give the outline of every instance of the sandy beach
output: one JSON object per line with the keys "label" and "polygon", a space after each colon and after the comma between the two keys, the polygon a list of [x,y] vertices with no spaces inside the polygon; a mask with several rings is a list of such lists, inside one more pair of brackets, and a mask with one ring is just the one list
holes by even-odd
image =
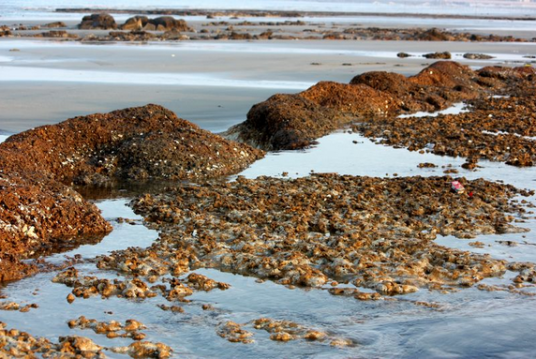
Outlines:
{"label": "sandy beach", "polygon": [[[185,118],[211,131],[220,132],[244,120],[251,106],[276,93],[293,93],[304,90],[319,81],[334,81],[347,83],[357,74],[370,71],[388,71],[409,75],[414,74],[434,61],[422,57],[424,53],[450,51],[454,60],[475,68],[491,65],[514,65],[528,62],[523,56],[536,53],[536,45],[529,43],[489,43],[338,41],[269,41],[193,42],[138,44],[83,44],[66,42],[6,39],[0,43],[2,81],[7,89],[0,105],[0,129],[17,132],[41,125],[60,122],[68,118],[93,112],[106,112],[117,109],[154,103],[162,104]],[[465,60],[462,55],[469,52],[489,54],[496,58],[489,60]],[[401,50],[415,56],[404,59],[396,58]],[[26,98],[32,98],[32,106],[28,106]]]}
{"label": "sandy beach", "polygon": [[[536,299],[536,221],[535,212],[536,168],[530,143],[535,138],[533,88],[536,48],[532,20],[480,19],[471,14],[467,17],[332,15],[300,17],[188,16],[184,18],[194,31],[184,32],[185,40],[131,41],[104,41],[110,30],[76,30],[84,14],[30,9],[29,15],[10,14],[0,18],[10,35],[0,39],[0,144],[0,179],[0,234],[22,233],[27,254],[17,252],[17,244],[0,250],[0,266],[11,260],[28,273],[0,287],[0,356],[49,355],[65,353],[87,357],[221,358],[476,357],[529,357],[536,349],[533,336],[536,326],[531,317]],[[318,112],[337,118],[354,101],[362,106],[352,112],[362,120],[353,126],[346,125],[300,149],[268,151],[229,141],[229,129],[254,117],[247,115],[255,104],[265,105],[272,122],[301,121],[315,128]],[[312,34],[356,28],[431,30],[517,38],[521,41],[420,41],[303,39]],[[370,98],[351,97],[347,85],[360,74],[371,73],[370,86],[386,72],[410,90],[396,97],[394,87],[380,91],[355,83]],[[201,37],[237,33],[259,35],[269,30],[294,39],[215,40]],[[33,37],[49,29],[30,27],[61,20],[74,39]],[[452,56],[445,66],[422,55],[445,52]],[[322,95],[321,81],[340,83],[341,91]],[[283,25],[254,24],[298,20],[305,24]],[[132,13],[112,13],[118,23],[126,21]],[[274,94],[285,94],[273,108],[269,102]],[[490,55],[490,59],[468,59],[465,54]],[[82,40],[93,33],[103,38],[93,41]],[[363,112],[367,105],[384,116]],[[447,89],[434,76],[452,82]],[[94,230],[98,238],[81,238]],[[479,128],[496,122],[500,128]],[[28,212],[25,223],[18,214]],[[165,31],[148,31],[158,37]],[[421,106],[431,112],[414,112]],[[45,238],[47,231],[58,238]]]}

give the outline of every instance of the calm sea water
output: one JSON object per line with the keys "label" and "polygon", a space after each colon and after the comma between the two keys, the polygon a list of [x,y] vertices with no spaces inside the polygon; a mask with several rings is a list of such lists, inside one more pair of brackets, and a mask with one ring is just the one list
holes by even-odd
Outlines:
{"label": "calm sea water", "polygon": [[218,0],[202,0],[193,2],[184,0],[156,0],[152,1],[138,0],[60,0],[56,1],[38,0],[1,0],[0,5],[0,15],[7,16],[19,15],[23,14],[28,15],[42,14],[60,8],[90,8],[95,9],[99,8],[138,9],[154,8],[195,9],[205,8],[212,9],[248,9],[322,11],[355,12],[391,12],[426,13],[438,13],[484,15],[505,15],[534,16],[536,12],[534,4],[522,4],[518,1],[512,1],[506,6],[493,6],[485,5],[477,1],[467,4],[459,5],[463,2],[436,0],[423,1],[413,0],[394,1],[382,0],[371,1],[347,0],[254,0],[247,1],[235,0],[222,1]]}

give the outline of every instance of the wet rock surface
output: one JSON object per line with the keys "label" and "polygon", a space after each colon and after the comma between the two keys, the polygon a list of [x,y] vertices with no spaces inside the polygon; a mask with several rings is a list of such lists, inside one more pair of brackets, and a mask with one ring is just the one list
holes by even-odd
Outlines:
{"label": "wet rock surface", "polygon": [[534,85],[535,71],[531,67],[513,69],[494,67],[479,69],[479,83],[495,86],[495,92],[503,95],[498,97],[491,95],[483,96],[467,101],[468,111],[457,114],[419,117],[388,117],[366,120],[354,126],[355,130],[368,137],[377,139],[381,143],[393,146],[403,146],[413,151],[426,151],[442,155],[467,157],[467,162],[462,167],[468,170],[476,169],[478,160],[483,159],[503,162],[507,164],[520,167],[533,166],[536,159],[535,144],[536,130],[535,119],[536,109],[534,99],[536,95],[536,89]]}
{"label": "wet rock surface", "polygon": [[78,26],[78,28],[83,30],[94,29],[100,29],[105,30],[112,29],[116,29],[117,25],[114,18],[110,15],[105,13],[99,13],[95,14],[84,16],[81,22]]}
{"label": "wet rock surface", "polygon": [[138,180],[158,179],[167,180],[195,180],[228,175],[237,172],[262,156],[262,152],[240,144],[230,142],[199,128],[160,106],[149,105],[107,113],[73,118],[57,125],[40,127],[11,137],[0,146],[0,244],[2,251],[0,264],[2,281],[20,278],[36,268],[22,263],[18,259],[30,257],[54,242],[77,241],[83,236],[102,236],[111,230],[111,226],[101,217],[98,209],[69,186],[76,184],[103,184],[125,179]]}
{"label": "wet rock surface", "polygon": [[[171,348],[165,344],[148,342],[136,341],[128,346],[120,347],[105,347],[98,345],[92,340],[88,338],[79,336],[67,336],[59,337],[57,344],[45,338],[36,338],[29,334],[15,329],[7,329],[6,323],[0,322],[0,355],[7,358],[32,358],[36,357],[53,358],[106,358],[106,351],[128,355],[133,358],[169,358],[172,352]],[[94,324],[94,320],[88,320],[82,317],[72,323],[75,326]],[[111,329],[104,323],[97,323],[98,327],[97,332],[105,329],[101,328]],[[115,329],[116,324],[112,323],[111,326]],[[112,329],[107,332],[115,332]]]}
{"label": "wet rock surface", "polygon": [[[429,66],[416,75],[408,77],[399,74],[377,71],[364,73],[353,78],[349,84],[329,82],[320,82],[307,90],[294,95],[275,95],[264,102],[254,105],[249,112],[246,121],[233,127],[224,134],[229,137],[266,150],[279,150],[303,148],[315,143],[315,139],[352,123],[360,123],[353,128],[368,137],[381,137],[383,143],[396,146],[404,146],[412,150],[422,150],[430,143],[439,143],[432,149],[434,153],[456,156],[479,157],[506,162],[518,166],[531,166],[534,161],[532,141],[534,117],[534,84],[535,70],[531,67],[486,67],[476,71],[452,61],[440,61]],[[456,115],[445,115],[437,117],[399,118],[398,115],[422,111],[430,112],[440,110],[462,100],[472,104],[472,111]],[[494,131],[499,134],[493,139],[484,131]],[[493,95],[510,96],[506,98],[497,99]],[[504,137],[500,131],[508,132]]]}
{"label": "wet rock surface", "polygon": [[260,177],[255,180],[239,179],[231,184],[178,188],[170,193],[156,196],[146,195],[132,202],[134,209],[144,215],[149,225],[162,231],[159,240],[147,249],[131,249],[101,258],[99,268],[114,269],[125,268],[125,263],[135,263],[145,270],[130,272],[139,275],[177,275],[201,267],[213,268],[270,279],[282,284],[319,287],[333,280],[371,289],[388,296],[413,292],[421,288],[449,291],[453,288],[470,286],[487,277],[500,275],[505,269],[505,262],[480,255],[445,248],[432,243],[437,235],[453,235],[463,238],[473,238],[479,234],[502,233],[506,231],[524,231],[509,224],[515,218],[502,212],[522,213],[525,209],[508,201],[518,191],[514,188],[481,180],[471,181],[460,180],[473,196],[451,192],[451,177],[387,179],[330,175],[319,175],[294,181]]}
{"label": "wet rock surface", "polygon": [[225,135],[263,149],[274,150],[293,149],[307,147],[316,139],[346,125],[362,120],[374,121],[378,119],[393,117],[402,112],[429,111],[443,109],[455,102],[479,97],[485,91],[477,81],[479,75],[468,67],[454,62],[443,61],[434,63],[416,75],[409,78],[399,74],[378,71],[361,74],[353,78],[349,84],[330,82],[321,82],[298,94],[292,95],[275,95],[264,102],[254,105],[249,112],[246,121],[230,129]]}

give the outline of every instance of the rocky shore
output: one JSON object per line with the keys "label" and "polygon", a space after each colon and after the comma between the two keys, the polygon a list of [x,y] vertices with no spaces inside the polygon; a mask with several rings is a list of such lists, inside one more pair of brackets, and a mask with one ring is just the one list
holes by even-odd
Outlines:
{"label": "rocky shore", "polygon": [[[132,202],[133,209],[144,216],[148,226],[160,230],[160,237],[150,248],[132,248],[101,257],[98,262],[98,268],[118,271],[129,277],[134,276],[151,283],[166,275],[179,276],[197,268],[213,268],[276,281],[281,284],[316,287],[331,283],[353,283],[354,290],[333,290],[333,294],[351,294],[363,300],[413,292],[423,288],[448,292],[457,288],[471,286],[486,277],[501,275],[507,268],[508,263],[485,256],[449,249],[433,243],[437,235],[452,235],[462,238],[473,238],[481,234],[522,232],[526,230],[510,224],[514,219],[524,217],[525,205],[512,201],[513,195],[528,195],[532,193],[483,180],[469,181],[459,178],[467,193],[457,193],[451,190],[452,177],[415,177],[390,179],[323,174],[294,180],[263,177],[251,180],[239,177],[235,182],[222,184],[212,183],[201,186],[181,186],[161,195],[143,195]],[[359,288],[373,289],[377,294],[360,294]]]}
{"label": "rocky shore", "polygon": [[[468,157],[468,161],[474,163],[480,158],[501,161],[518,166],[532,166],[536,158],[532,138],[536,131],[533,121],[534,109],[534,80],[536,73],[533,67],[485,67],[476,71],[452,61],[441,61],[428,66],[416,75],[408,77],[399,74],[386,72],[368,72],[354,77],[349,84],[330,82],[321,82],[298,94],[277,94],[251,108],[246,121],[233,127],[225,134],[229,137],[266,150],[278,150],[303,148],[314,144],[316,139],[333,131],[352,124],[354,130],[388,145],[407,147],[411,150],[430,151],[437,154]],[[411,113],[419,111],[431,112],[443,109],[463,100],[470,104],[472,111],[454,115],[445,115],[437,117],[411,117]],[[401,118],[401,114],[410,114]]]}
{"label": "rocky shore", "polygon": [[[475,16],[469,15],[441,14],[405,13],[363,12],[307,11],[260,10],[250,9],[235,10],[231,9],[222,9],[218,10],[204,9],[188,9],[184,10],[180,9],[125,9],[103,8],[97,11],[101,13],[128,14],[133,14],[156,15],[161,14],[179,16],[196,16],[219,17],[225,16],[232,17],[272,17],[276,18],[281,17],[290,18],[294,17],[298,18],[302,17],[351,16],[378,17],[398,17],[421,18],[429,18],[440,19],[444,18],[453,19],[473,19],[506,20],[534,21],[536,18],[528,16],[521,17],[509,16],[491,16],[481,15]],[[96,9],[84,8],[58,8],[55,12],[62,13],[81,13],[96,12]]]}
{"label": "rocky shore", "polygon": [[[60,337],[57,343],[52,342],[44,338],[36,338],[28,333],[20,331],[16,329],[8,329],[5,323],[0,322],[0,342],[1,344],[0,353],[7,357],[16,358],[36,357],[38,355],[47,358],[107,358],[103,350],[108,350],[114,353],[126,354],[133,358],[158,358],[162,359],[170,357],[172,350],[167,346],[161,343],[156,343],[136,341],[128,346],[122,347],[102,347],[87,337],[77,336]],[[115,333],[122,325],[116,326],[114,322],[109,325],[101,325],[101,328],[113,326],[115,328],[108,332]],[[84,320],[78,320],[78,322],[91,322],[83,317]],[[132,322],[127,325],[132,327]]]}
{"label": "rocky shore", "polygon": [[[452,61],[417,64],[403,73],[416,73],[413,77],[384,71],[363,72],[346,83],[323,81],[298,94],[276,94],[252,107],[245,121],[217,137],[156,104],[72,118],[59,124],[40,127],[10,137],[0,145],[0,283],[42,272],[26,283],[28,296],[0,292],[0,311],[64,314],[46,329],[29,334],[10,327],[29,330],[7,315],[0,321],[0,357],[102,357],[126,354],[134,358],[166,358],[171,356],[210,356],[217,351],[231,357],[258,352],[286,355],[371,356],[360,349],[344,350],[368,346],[373,335],[352,335],[380,327],[382,346],[389,315],[405,325],[405,318],[443,323],[443,318],[462,316],[498,298],[508,298],[510,304],[535,297],[536,267],[533,254],[514,259],[506,251],[497,256],[485,248],[518,246],[531,254],[532,239],[524,234],[534,228],[534,193],[497,181],[452,176],[459,171],[448,163],[442,177],[410,176],[438,166],[430,155],[417,166],[403,162],[409,177],[346,176],[333,173],[313,174],[297,179],[288,178],[288,172],[299,174],[290,164],[279,177],[226,180],[265,155],[265,151],[304,149],[338,129],[365,135],[376,143],[426,153],[467,158],[463,168],[478,171],[480,158],[522,167],[535,166],[535,70],[531,67],[487,66],[478,70]],[[299,13],[133,12],[134,16],[121,24],[104,12],[85,17],[78,25],[52,23],[35,28],[25,25],[0,28],[0,36],[28,36],[80,41],[278,40],[534,41],[510,36],[488,36],[434,29],[333,26],[303,21]],[[113,229],[127,226],[132,232],[121,232],[127,244],[114,251],[67,256],[61,265],[31,260],[74,248],[81,243],[97,243]],[[145,226],[159,232],[136,242],[142,221],[115,212],[109,224],[88,198],[134,197],[129,205],[142,217]],[[335,65],[355,75],[346,59],[307,58],[293,67],[286,63],[288,73],[298,66],[329,72]],[[190,58],[175,55],[175,48],[158,57],[168,73],[194,73],[184,65]],[[230,91],[218,96],[210,111],[205,92],[198,96],[203,109],[221,117],[227,100],[237,101],[237,95]],[[219,22],[216,16],[296,16],[296,21],[277,22],[234,19]],[[270,296],[287,301],[283,291],[292,293],[292,304],[315,303],[296,317],[295,308],[266,300]],[[467,112],[433,117],[431,113],[464,102]],[[206,23],[192,25],[168,15],[207,15]],[[235,67],[249,63],[264,73],[268,68],[245,56],[236,59]],[[380,69],[406,65],[400,52],[395,64],[375,63]],[[473,178],[477,176],[508,181],[512,177],[465,172]],[[450,53],[434,48],[427,58],[450,58]],[[467,53],[466,59],[488,61],[487,54]],[[54,299],[39,290],[44,282],[53,287]],[[386,351],[383,356],[413,356],[407,352]],[[198,348],[209,341],[217,348],[204,352]],[[199,68],[209,74],[208,60],[200,61]],[[366,153],[354,133],[354,148]],[[175,68],[162,60],[182,60]],[[465,311],[452,310],[452,306],[467,306]],[[476,298],[480,303],[471,307],[466,304]],[[244,353],[224,346],[247,348]],[[404,47],[392,51],[418,52]],[[420,343],[414,333],[405,337]]]}
{"label": "rocky shore", "polygon": [[20,278],[36,268],[31,265],[21,264],[20,259],[32,257],[53,244],[70,243],[80,241],[82,237],[101,237],[111,230],[111,226],[101,217],[98,209],[73,190],[72,185],[104,185],[123,180],[196,180],[219,177],[238,172],[257,159],[263,156],[263,152],[241,144],[230,142],[177,117],[174,113],[156,104],[106,113],[73,118],[56,125],[44,126],[12,136],[0,145],[0,232],[2,255],[0,265],[3,281]]}
{"label": "rocky shore", "polygon": [[[118,24],[113,16],[104,11],[83,17],[80,23],[75,26],[69,26],[64,23],[56,22],[40,25],[29,25],[21,24],[11,25],[5,24],[0,27],[0,37],[23,37],[52,38],[87,42],[100,41],[166,41],[189,40],[312,40],[387,41],[451,41],[474,42],[536,42],[536,37],[515,37],[511,35],[483,34],[449,30],[432,27],[428,28],[413,27],[407,28],[393,28],[369,27],[358,24],[343,25],[339,24],[330,26],[324,23],[301,20],[297,14],[290,15],[299,19],[295,21],[256,21],[252,20],[238,21],[243,14],[234,14],[232,20],[197,22],[195,26],[169,15],[154,17],[145,16],[146,12],[140,12],[128,19],[122,24]],[[207,21],[223,14],[207,15]],[[39,30],[49,30],[44,32]]]}

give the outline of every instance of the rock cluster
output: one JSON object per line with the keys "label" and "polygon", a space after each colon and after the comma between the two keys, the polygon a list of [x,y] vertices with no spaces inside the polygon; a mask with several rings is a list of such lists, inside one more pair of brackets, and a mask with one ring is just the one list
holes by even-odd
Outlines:
{"label": "rock cluster", "polygon": [[145,338],[145,334],[138,330],[147,329],[146,326],[134,319],[127,319],[124,324],[113,320],[109,322],[99,322],[94,319],[88,319],[81,315],[79,318],[68,322],[69,328],[89,329],[93,330],[97,334],[102,334],[111,339],[120,337],[121,338],[131,338],[138,341]]}
{"label": "rock cluster", "polygon": [[27,333],[14,329],[6,329],[6,324],[0,321],[0,356],[4,358],[32,358],[36,357],[53,358],[90,358],[95,359],[102,358],[106,358],[104,351],[108,350],[114,353],[126,354],[133,358],[157,358],[161,359],[170,358],[172,351],[170,347],[161,343],[157,343],[136,341],[128,346],[122,347],[104,347],[97,344],[89,338],[78,336],[73,336],[59,337],[58,343],[54,343],[44,338],[36,338]]}
{"label": "rock cluster", "polygon": [[[134,298],[142,300],[160,295],[172,302],[187,302],[186,297],[191,295],[196,291],[210,291],[214,289],[227,290],[231,285],[222,282],[218,282],[197,273],[190,273],[186,279],[173,278],[169,279],[163,279],[163,283],[151,286],[146,282],[153,283],[160,279],[162,275],[170,273],[176,276],[182,272],[173,271],[161,264],[160,271],[152,267],[152,262],[148,260],[143,262],[139,261],[132,252],[137,249],[128,249],[119,256],[114,255],[100,257],[97,268],[115,270],[128,275],[133,274],[137,277],[123,280],[115,279],[116,280],[103,279],[93,276],[80,277],[77,270],[73,267],[67,269],[57,274],[53,279],[53,283],[61,283],[73,288],[67,299],[71,304],[76,297],[85,299],[99,295],[103,298],[108,298],[114,296],[121,298]],[[162,310],[182,311],[182,308],[174,309],[163,305]],[[147,282],[142,279],[146,278]],[[165,283],[169,283],[168,287]]]}
{"label": "rock cluster", "polygon": [[[307,22],[299,19],[294,21],[242,21],[238,22],[224,21],[213,21],[201,25],[201,29],[191,28],[183,19],[176,19],[170,15],[187,16],[197,11],[165,11],[161,12],[141,11],[119,26],[113,17],[104,10],[102,12],[85,16],[77,27],[82,30],[114,30],[115,36],[100,34],[79,35],[70,33],[64,39],[84,41],[148,41],[142,37],[134,34],[140,31],[151,32],[151,40],[157,41],[168,40],[185,40],[190,38],[196,40],[337,40],[360,41],[417,41],[500,42],[535,42],[536,38],[529,39],[491,34],[487,36],[465,32],[452,32],[444,29],[432,28],[400,28],[354,27],[346,28],[338,24],[327,26],[327,23]],[[65,27],[64,23],[59,22],[38,26],[29,26],[21,24],[13,29],[15,33],[0,30],[0,36],[18,36],[39,37],[43,35],[33,32],[25,35],[24,31],[50,27]],[[187,35],[175,36],[165,36],[160,32],[187,33]],[[140,14],[154,15],[163,13],[167,15],[153,18]],[[253,13],[247,17],[257,17],[259,13]],[[213,19],[215,15],[211,13],[206,18]],[[314,17],[322,17],[322,13],[315,13]],[[291,13],[292,17],[299,17],[299,14]],[[127,36],[127,31],[135,32]],[[233,21],[239,18],[232,16]],[[114,12],[124,12],[115,9]]]}
{"label": "rock cluster", "polygon": [[155,179],[174,180],[196,180],[227,175],[238,172],[263,155],[263,152],[241,144],[230,142],[177,117],[174,113],[156,104],[106,113],[73,118],[56,125],[41,127],[12,136],[0,146],[0,245],[2,252],[0,259],[0,280],[17,279],[33,269],[20,263],[19,259],[28,257],[55,241],[73,240],[82,236],[102,236],[111,230],[111,226],[101,217],[98,209],[69,186],[73,184],[102,184],[124,179],[141,180]]}
{"label": "rock cluster", "polygon": [[[413,151],[427,151],[440,155],[461,156],[469,159],[462,167],[469,170],[476,169],[478,158],[504,162],[514,166],[533,166],[536,162],[536,147],[534,143],[536,135],[536,105],[534,101],[536,89],[533,84],[536,74],[533,68],[502,69],[493,67],[480,69],[479,84],[492,86],[508,96],[484,96],[468,101],[469,111],[456,114],[422,117],[409,117],[399,118],[392,116],[365,119],[352,128],[368,137],[377,138],[382,143],[394,146],[403,146]],[[511,83],[507,87],[503,87],[505,78]]]}
{"label": "rock cluster", "polygon": [[116,29],[117,25],[114,18],[110,15],[105,13],[94,14],[88,15],[83,17],[81,22],[77,27],[82,30],[95,29],[109,30],[110,29]]}
{"label": "rock cluster", "polygon": [[447,291],[454,287],[470,286],[486,277],[499,275],[505,271],[505,262],[480,255],[445,248],[432,243],[437,234],[471,238],[484,233],[501,233],[524,230],[509,225],[513,218],[502,211],[521,213],[525,210],[508,199],[519,191],[512,187],[479,180],[473,181],[459,180],[472,195],[451,192],[452,177],[421,178],[417,177],[390,179],[328,175],[318,175],[309,178],[286,180],[261,177],[255,180],[240,179],[234,183],[196,187],[180,187],[169,193],[156,196],[146,195],[132,202],[134,209],[144,215],[149,225],[162,231],[159,240],[147,249],[129,249],[104,257],[99,263],[99,268],[114,269],[125,268],[125,263],[134,263],[145,270],[131,273],[147,277],[169,273],[177,275],[199,267],[210,267],[275,280],[282,284],[318,287],[334,280],[372,289],[383,296],[410,293],[422,287]]}
{"label": "rock cluster", "polygon": [[349,84],[330,82],[320,82],[307,90],[294,95],[278,94],[261,103],[254,105],[248,113],[246,121],[228,130],[226,136],[266,150],[278,150],[302,148],[313,144],[315,139],[353,122],[391,118],[402,112],[429,111],[443,109],[455,102],[477,98],[483,94],[492,92],[512,79],[508,77],[491,84],[485,71],[476,72],[467,67],[451,61],[439,61],[424,69],[417,75],[408,77],[398,74],[378,71],[361,74],[353,78]]}
{"label": "rock cluster", "polygon": [[451,59],[452,57],[451,53],[447,51],[443,52],[438,52],[425,54],[422,56],[428,59]]}
{"label": "rock cluster", "polygon": [[174,30],[180,32],[192,32],[193,30],[187,25],[186,21],[181,19],[177,20],[171,16],[164,16],[151,19],[145,16],[136,16],[126,20],[126,21],[120,28],[123,30],[133,30],[137,31],[141,30],[146,31],[169,31]]}
{"label": "rock cluster", "polygon": [[308,328],[297,323],[287,320],[276,320],[269,318],[260,318],[245,324],[239,324],[232,321],[228,321],[219,325],[216,330],[217,334],[221,337],[231,342],[240,342],[245,344],[254,343],[254,333],[242,328],[245,326],[251,326],[257,330],[263,330],[270,333],[270,339],[274,341],[283,342],[287,342],[301,339],[303,340],[324,342],[328,340],[331,346],[344,346],[355,345],[351,340],[335,337],[323,331]]}
{"label": "rock cluster", "polygon": [[59,343],[54,343],[44,338],[35,338],[29,334],[15,329],[6,329],[6,324],[0,321],[0,356],[7,358],[18,358],[41,357],[69,357],[92,358],[103,358],[105,357],[102,351],[103,348],[87,338],[75,336],[59,338]]}
{"label": "rock cluster", "polygon": [[135,41],[139,42],[154,41],[181,40],[188,40],[190,37],[175,30],[171,30],[158,34],[142,30],[133,30],[128,32],[124,31],[112,31],[105,35],[100,35],[90,34],[80,38],[75,34],[72,35],[84,42],[107,41]]}
{"label": "rock cluster", "polygon": [[135,16],[128,19],[126,21],[123,25],[118,26],[113,16],[106,13],[100,13],[96,14],[93,14],[83,17],[82,22],[78,25],[78,29],[85,30],[99,29],[104,30],[114,30],[119,28],[123,30],[131,30],[138,31],[142,30],[147,31],[168,31],[172,30],[179,31],[193,31],[184,20],[180,19],[178,20],[171,16],[162,16],[150,19],[146,16]]}
{"label": "rock cluster", "polygon": [[[268,150],[298,149],[315,144],[315,139],[352,123],[359,123],[352,128],[369,137],[382,137],[382,143],[399,146],[405,146],[412,150],[422,150],[433,145],[433,153],[473,158],[473,168],[478,157],[501,161],[518,166],[532,166],[536,159],[533,145],[534,129],[534,80],[536,73],[533,67],[485,67],[476,71],[452,61],[440,61],[429,66],[416,75],[408,77],[399,74],[377,71],[364,73],[353,78],[349,84],[321,82],[298,94],[279,94],[251,107],[246,121],[229,129],[225,134],[229,138]],[[473,111],[459,114],[420,118],[399,118],[398,114],[439,110],[461,101],[466,101],[472,104]],[[510,97],[497,98],[492,95],[506,95]],[[495,132],[497,136],[491,136],[489,132]]]}
{"label": "rock cluster", "polygon": [[236,343],[239,342],[246,344],[254,342],[253,338],[252,340],[253,333],[243,329],[241,325],[232,321],[228,321],[218,327],[216,333],[221,337],[228,340],[230,342]]}
{"label": "rock cluster", "polygon": [[490,34],[489,36],[485,36],[464,32],[452,32],[436,28],[425,29],[419,28],[406,28],[398,29],[396,28],[360,27],[358,28],[348,28],[340,32],[332,31],[324,35],[324,38],[338,39],[343,40],[367,40],[406,41],[445,41],[480,42],[484,41],[495,42],[526,42],[527,40],[520,38],[515,38],[512,36],[503,36]]}
{"label": "rock cluster", "polygon": [[[311,341],[323,341],[327,339],[332,339],[328,333],[308,328],[304,326],[294,322],[286,320],[276,320],[269,318],[260,318],[253,321],[254,328],[258,330],[264,330],[270,333],[270,340],[286,342],[293,340],[303,339]],[[333,340],[331,345],[335,345]]]}

